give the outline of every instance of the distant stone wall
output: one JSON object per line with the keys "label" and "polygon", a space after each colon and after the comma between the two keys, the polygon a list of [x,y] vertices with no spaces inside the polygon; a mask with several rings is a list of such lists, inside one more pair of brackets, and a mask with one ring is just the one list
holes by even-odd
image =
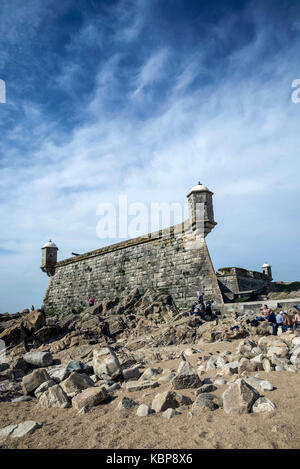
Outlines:
{"label": "distant stone wall", "polygon": [[237,277],[238,281],[239,289],[242,293],[242,291],[253,290],[258,290],[268,285],[268,281],[265,277],[265,279],[261,278],[261,279],[248,276],[239,276]]}
{"label": "distant stone wall", "polygon": [[235,295],[240,293],[244,291],[258,290],[268,285],[269,281],[267,276],[263,273],[240,268],[230,267],[232,268],[222,268],[218,270],[217,275],[218,281],[223,294],[228,300],[232,300]]}
{"label": "distant stone wall", "polygon": [[123,296],[136,287],[142,292],[151,287],[161,291],[169,291],[180,310],[190,309],[191,303],[196,300],[197,292],[205,292],[205,298],[214,299],[216,305],[223,305],[223,300],[205,241],[201,242],[191,224],[187,231],[182,232],[183,223],[168,230],[164,230],[147,236],[129,240],[59,262],[55,266],[55,274],[50,278],[43,304],[45,310],[64,311],[74,308],[87,307],[89,297],[94,296],[97,302]]}

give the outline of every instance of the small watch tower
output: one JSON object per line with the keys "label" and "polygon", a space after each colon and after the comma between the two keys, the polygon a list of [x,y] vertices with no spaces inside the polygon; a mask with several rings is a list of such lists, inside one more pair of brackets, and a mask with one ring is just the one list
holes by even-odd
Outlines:
{"label": "small watch tower", "polygon": [[41,248],[42,250],[42,261],[41,270],[46,273],[49,277],[54,275],[55,271],[55,265],[57,262],[57,254],[58,248],[55,243],[54,243],[50,240]]}
{"label": "small watch tower", "polygon": [[214,220],[213,203],[212,197],[213,193],[205,186],[198,182],[198,184],[191,189],[187,196],[189,205],[189,215],[193,225],[193,228],[202,230],[205,238],[217,224]]}
{"label": "small watch tower", "polygon": [[262,271],[267,277],[268,275],[268,279],[270,283],[273,279],[272,276],[272,271],[271,267],[268,263],[264,263],[262,267]]}

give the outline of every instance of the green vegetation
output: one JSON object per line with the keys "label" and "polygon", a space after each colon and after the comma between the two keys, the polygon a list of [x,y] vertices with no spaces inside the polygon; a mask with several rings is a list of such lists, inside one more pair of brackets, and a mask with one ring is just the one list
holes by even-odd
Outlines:
{"label": "green vegetation", "polygon": [[276,288],[278,292],[290,292],[300,290],[300,282],[298,281],[294,281],[296,282],[286,283],[276,283]]}
{"label": "green vegetation", "polygon": [[60,312],[54,309],[51,308],[49,309],[45,312],[46,317],[52,317],[60,314]]}
{"label": "green vegetation", "polygon": [[250,296],[246,296],[244,297],[236,298],[234,301],[234,303],[237,303],[250,301]]}

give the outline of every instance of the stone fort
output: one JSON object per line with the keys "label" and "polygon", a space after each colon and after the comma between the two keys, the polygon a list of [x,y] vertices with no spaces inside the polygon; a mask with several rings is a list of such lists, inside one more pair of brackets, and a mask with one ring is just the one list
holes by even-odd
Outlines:
{"label": "stone fort", "polygon": [[50,277],[42,306],[45,311],[61,312],[87,307],[89,297],[94,296],[97,302],[123,296],[137,287],[141,293],[151,288],[159,292],[171,294],[179,310],[188,310],[193,302],[197,299],[197,294],[204,293],[206,299],[214,300],[214,305],[220,307],[226,302],[232,301],[237,297],[247,293],[264,291],[272,279],[271,267],[265,263],[261,273],[233,267],[221,269],[216,273],[213,267],[205,238],[217,224],[214,219],[212,192],[204,184],[199,183],[188,192],[189,218],[181,223],[143,236],[118,243],[57,262],[58,247],[51,240],[42,247],[42,262],[41,269]]}

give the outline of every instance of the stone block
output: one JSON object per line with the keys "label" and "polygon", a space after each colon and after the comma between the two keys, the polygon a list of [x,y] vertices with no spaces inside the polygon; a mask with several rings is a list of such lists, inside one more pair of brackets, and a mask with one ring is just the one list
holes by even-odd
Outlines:
{"label": "stone block", "polygon": [[105,401],[108,397],[108,393],[104,387],[98,388],[100,387],[92,387],[84,390],[80,393],[73,397],[72,401],[72,405],[75,409],[80,410],[84,407],[86,408],[90,408],[99,404]]}

